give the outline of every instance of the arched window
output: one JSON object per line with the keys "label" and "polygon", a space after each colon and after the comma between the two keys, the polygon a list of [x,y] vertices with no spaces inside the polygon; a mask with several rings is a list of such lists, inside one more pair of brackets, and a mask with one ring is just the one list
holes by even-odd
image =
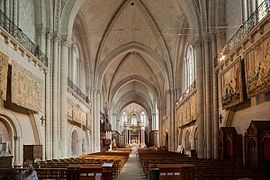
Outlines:
{"label": "arched window", "polygon": [[136,114],[133,114],[131,118],[131,125],[132,125],[136,126],[137,124],[137,119]]}
{"label": "arched window", "polygon": [[73,49],[72,65],[71,66],[71,79],[73,82],[74,83],[77,85],[78,85],[78,81],[79,63],[80,59],[78,47],[76,46],[74,46]]}
{"label": "arched window", "polygon": [[257,0],[253,1],[247,0],[242,0],[242,6],[243,22],[245,22],[254,12],[258,7],[258,13],[256,13],[256,16],[258,17],[253,17],[260,21],[270,10],[270,5],[269,7],[270,1],[270,0]]}
{"label": "arched window", "polygon": [[146,126],[146,120],[147,122],[146,117],[147,115],[145,111],[142,111],[141,114],[141,124],[142,126]]}
{"label": "arched window", "polygon": [[70,51],[71,53],[69,59],[69,70],[68,75],[70,80],[77,86],[85,93],[86,89],[86,85],[85,63],[82,54],[80,51],[79,46],[76,44],[75,44],[71,47]]}
{"label": "arched window", "polygon": [[185,80],[185,85],[186,89],[190,87],[195,80],[195,53],[193,48],[190,44],[187,49],[184,65],[184,70],[185,76],[184,74]]}
{"label": "arched window", "polygon": [[121,121],[120,126],[123,127],[126,123],[127,125],[127,117],[126,112],[122,112],[121,117]]}

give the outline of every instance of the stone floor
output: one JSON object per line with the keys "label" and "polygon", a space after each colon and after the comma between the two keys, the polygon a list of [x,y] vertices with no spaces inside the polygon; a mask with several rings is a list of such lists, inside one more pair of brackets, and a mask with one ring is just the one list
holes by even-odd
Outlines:
{"label": "stone floor", "polygon": [[146,180],[146,178],[143,172],[143,170],[137,157],[135,151],[133,151],[130,155],[130,156],[124,167],[121,172],[117,180]]}

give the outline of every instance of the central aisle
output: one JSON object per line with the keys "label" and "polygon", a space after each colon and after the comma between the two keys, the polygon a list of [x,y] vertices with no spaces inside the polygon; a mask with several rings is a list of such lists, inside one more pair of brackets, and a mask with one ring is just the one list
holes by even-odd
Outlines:
{"label": "central aisle", "polygon": [[121,172],[117,180],[146,180],[146,178],[144,174],[139,161],[136,156],[136,151],[133,151],[130,155],[130,156],[124,167]]}

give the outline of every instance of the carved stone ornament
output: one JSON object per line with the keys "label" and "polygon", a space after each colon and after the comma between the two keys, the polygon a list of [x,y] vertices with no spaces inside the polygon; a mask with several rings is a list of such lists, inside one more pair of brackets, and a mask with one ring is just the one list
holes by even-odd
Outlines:
{"label": "carved stone ornament", "polygon": [[12,103],[14,103],[25,108],[32,110],[36,112],[40,112],[42,109],[42,105],[43,85],[43,80],[39,78],[15,62],[13,62],[12,67],[12,82],[11,86],[12,92],[11,91],[12,97]]}
{"label": "carved stone ornament", "polygon": [[7,84],[8,67],[8,57],[4,54],[0,52],[0,99],[5,100],[6,100]]}

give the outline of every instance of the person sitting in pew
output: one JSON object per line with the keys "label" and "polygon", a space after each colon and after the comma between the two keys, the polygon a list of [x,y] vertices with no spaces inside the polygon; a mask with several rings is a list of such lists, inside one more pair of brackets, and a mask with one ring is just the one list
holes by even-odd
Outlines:
{"label": "person sitting in pew", "polygon": [[20,179],[21,180],[38,180],[38,178],[37,174],[32,165],[31,163],[28,167],[28,169],[22,172]]}

